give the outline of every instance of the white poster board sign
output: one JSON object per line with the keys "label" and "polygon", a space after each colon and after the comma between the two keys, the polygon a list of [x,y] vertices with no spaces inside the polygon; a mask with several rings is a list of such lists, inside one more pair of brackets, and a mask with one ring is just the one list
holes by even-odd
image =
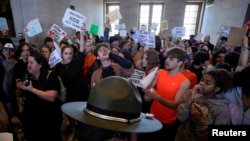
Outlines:
{"label": "white poster board sign", "polygon": [[155,78],[158,71],[158,67],[155,67],[153,71],[151,72],[145,77],[140,81],[139,86],[140,87],[146,89],[148,88]]}
{"label": "white poster board sign", "polygon": [[61,41],[67,34],[64,30],[57,25],[55,24],[54,23],[50,29],[49,29],[48,33],[50,36],[55,35],[56,39],[56,40],[59,44]]}
{"label": "white poster board sign", "polygon": [[184,37],[185,35],[185,27],[174,27],[174,29],[172,31],[173,37]]}
{"label": "white poster board sign", "polygon": [[49,64],[51,68],[54,67],[54,66],[62,61],[62,59],[57,50],[54,50],[51,54],[49,60]]}
{"label": "white poster board sign", "polygon": [[156,31],[158,26],[158,24],[156,23],[152,23],[151,27],[149,28],[152,30]]}
{"label": "white poster board sign", "polygon": [[43,32],[42,28],[40,24],[39,19],[38,20],[37,18],[32,20],[27,24],[26,28],[28,29],[27,35],[30,37],[32,37],[42,32]]}
{"label": "white poster board sign", "polygon": [[145,76],[145,72],[137,69],[134,69],[134,71],[129,78],[130,81],[136,86],[140,86],[140,82]]}
{"label": "white poster board sign", "polygon": [[117,9],[114,10],[110,12],[106,15],[110,20],[110,23],[112,23],[120,19],[122,19],[122,17],[119,10]]}
{"label": "white poster board sign", "polygon": [[141,25],[140,28],[140,30],[145,31],[147,31],[147,25]]}
{"label": "white poster board sign", "polygon": [[78,31],[81,31],[81,28],[86,21],[86,17],[80,13],[69,8],[66,9],[63,19],[62,18],[62,22],[63,24]]}
{"label": "white poster board sign", "polygon": [[126,37],[127,35],[127,30],[119,30],[119,35],[122,37]]}
{"label": "white poster board sign", "polygon": [[151,48],[155,48],[155,33],[151,32],[148,32],[140,30],[141,31],[138,31],[132,35],[133,39],[137,42],[141,42],[139,43],[143,46],[147,46]]}

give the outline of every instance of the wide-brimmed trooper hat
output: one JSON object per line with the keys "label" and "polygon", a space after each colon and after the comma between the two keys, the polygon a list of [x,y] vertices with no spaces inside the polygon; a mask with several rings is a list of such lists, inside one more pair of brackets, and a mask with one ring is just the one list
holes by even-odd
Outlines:
{"label": "wide-brimmed trooper hat", "polygon": [[159,121],[149,114],[145,114],[141,113],[142,100],[140,95],[136,87],[127,79],[120,77],[116,76],[112,76],[104,79],[99,82],[91,89],[89,97],[87,102],[71,102],[63,104],[61,108],[64,113],[70,117],[80,122],[93,126],[97,127],[111,130],[116,131],[127,132],[142,133],[153,132],[161,129],[162,125]]}

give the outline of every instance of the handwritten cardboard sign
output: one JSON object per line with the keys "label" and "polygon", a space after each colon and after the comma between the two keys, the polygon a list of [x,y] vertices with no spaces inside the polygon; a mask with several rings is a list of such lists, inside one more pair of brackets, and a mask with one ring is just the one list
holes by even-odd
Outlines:
{"label": "handwritten cardboard sign", "polygon": [[49,63],[49,64],[51,68],[54,67],[54,66],[62,61],[62,59],[57,50],[55,50],[50,54]]}
{"label": "handwritten cardboard sign", "polygon": [[230,27],[230,30],[227,42],[228,45],[235,46],[241,46],[242,44],[242,40],[243,36],[245,36],[247,32],[247,29],[244,28]]}
{"label": "handwritten cardboard sign", "polygon": [[110,23],[112,23],[118,20],[122,19],[122,17],[120,13],[119,9],[116,9],[110,12],[106,15],[110,20]]}
{"label": "handwritten cardboard sign", "polygon": [[134,71],[129,78],[130,81],[136,86],[141,86],[140,82],[145,76],[145,72],[137,69],[134,69]]}
{"label": "handwritten cardboard sign", "polygon": [[9,30],[8,25],[6,19],[7,18],[1,17],[0,18],[0,29],[2,29]]}
{"label": "handwritten cardboard sign", "polygon": [[32,37],[42,32],[43,32],[42,28],[40,24],[39,19],[38,20],[37,18],[32,20],[27,24],[26,28],[28,29],[27,35],[30,37]]}
{"label": "handwritten cardboard sign", "polygon": [[50,28],[48,32],[49,36],[51,36],[55,35],[56,39],[56,40],[59,44],[61,41],[67,34],[64,30],[57,25],[55,24],[53,24],[51,28]]}
{"label": "handwritten cardboard sign", "polygon": [[81,31],[81,28],[86,21],[86,17],[80,13],[69,8],[66,9],[63,19],[62,18],[62,22],[63,24],[78,31]]}

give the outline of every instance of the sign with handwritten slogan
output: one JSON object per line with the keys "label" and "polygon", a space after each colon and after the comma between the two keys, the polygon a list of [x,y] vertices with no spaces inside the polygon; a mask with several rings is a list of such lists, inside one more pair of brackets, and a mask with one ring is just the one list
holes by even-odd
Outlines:
{"label": "sign with handwritten slogan", "polygon": [[140,82],[145,76],[145,72],[137,69],[134,69],[134,71],[129,78],[129,79],[134,85],[139,87],[140,86],[141,86]]}
{"label": "sign with handwritten slogan", "polygon": [[0,29],[2,29],[9,30],[8,25],[6,19],[7,18],[1,17],[0,18]]}
{"label": "sign with handwritten slogan", "polygon": [[107,14],[106,16],[109,17],[110,21],[110,23],[112,23],[118,20],[122,19],[122,17],[119,10],[117,9],[116,9],[112,11]]}
{"label": "sign with handwritten slogan", "polygon": [[30,37],[32,37],[42,32],[43,32],[42,28],[40,24],[39,19],[38,20],[37,18],[32,20],[27,24],[26,28],[28,29],[27,35]]}
{"label": "sign with handwritten slogan", "polygon": [[53,24],[51,28],[50,28],[48,32],[49,36],[51,36],[55,35],[56,39],[56,40],[59,44],[61,41],[67,34],[64,30],[57,25],[55,24]]}
{"label": "sign with handwritten slogan", "polygon": [[185,35],[185,27],[174,27],[172,30],[173,37],[184,37]]}
{"label": "sign with handwritten slogan", "polygon": [[86,21],[86,17],[80,13],[69,8],[67,8],[65,12],[64,17],[63,16],[62,22],[64,25],[74,29],[78,31],[81,31],[81,28]]}
{"label": "sign with handwritten slogan", "polygon": [[57,50],[54,50],[50,55],[49,61],[49,65],[51,68],[54,67],[54,66],[62,61],[62,59],[60,55]]}
{"label": "sign with handwritten slogan", "polygon": [[147,46],[151,48],[155,48],[155,33],[151,32],[149,32],[140,30],[138,31],[132,35],[133,39],[137,42],[141,42],[139,43],[143,46]]}

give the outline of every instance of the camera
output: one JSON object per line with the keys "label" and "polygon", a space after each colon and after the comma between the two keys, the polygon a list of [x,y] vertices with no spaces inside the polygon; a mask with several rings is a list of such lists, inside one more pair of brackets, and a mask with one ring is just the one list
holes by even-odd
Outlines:
{"label": "camera", "polygon": [[26,75],[22,78],[24,79],[21,79],[23,85],[27,86],[31,85],[30,84],[31,79],[28,74],[24,74]]}

